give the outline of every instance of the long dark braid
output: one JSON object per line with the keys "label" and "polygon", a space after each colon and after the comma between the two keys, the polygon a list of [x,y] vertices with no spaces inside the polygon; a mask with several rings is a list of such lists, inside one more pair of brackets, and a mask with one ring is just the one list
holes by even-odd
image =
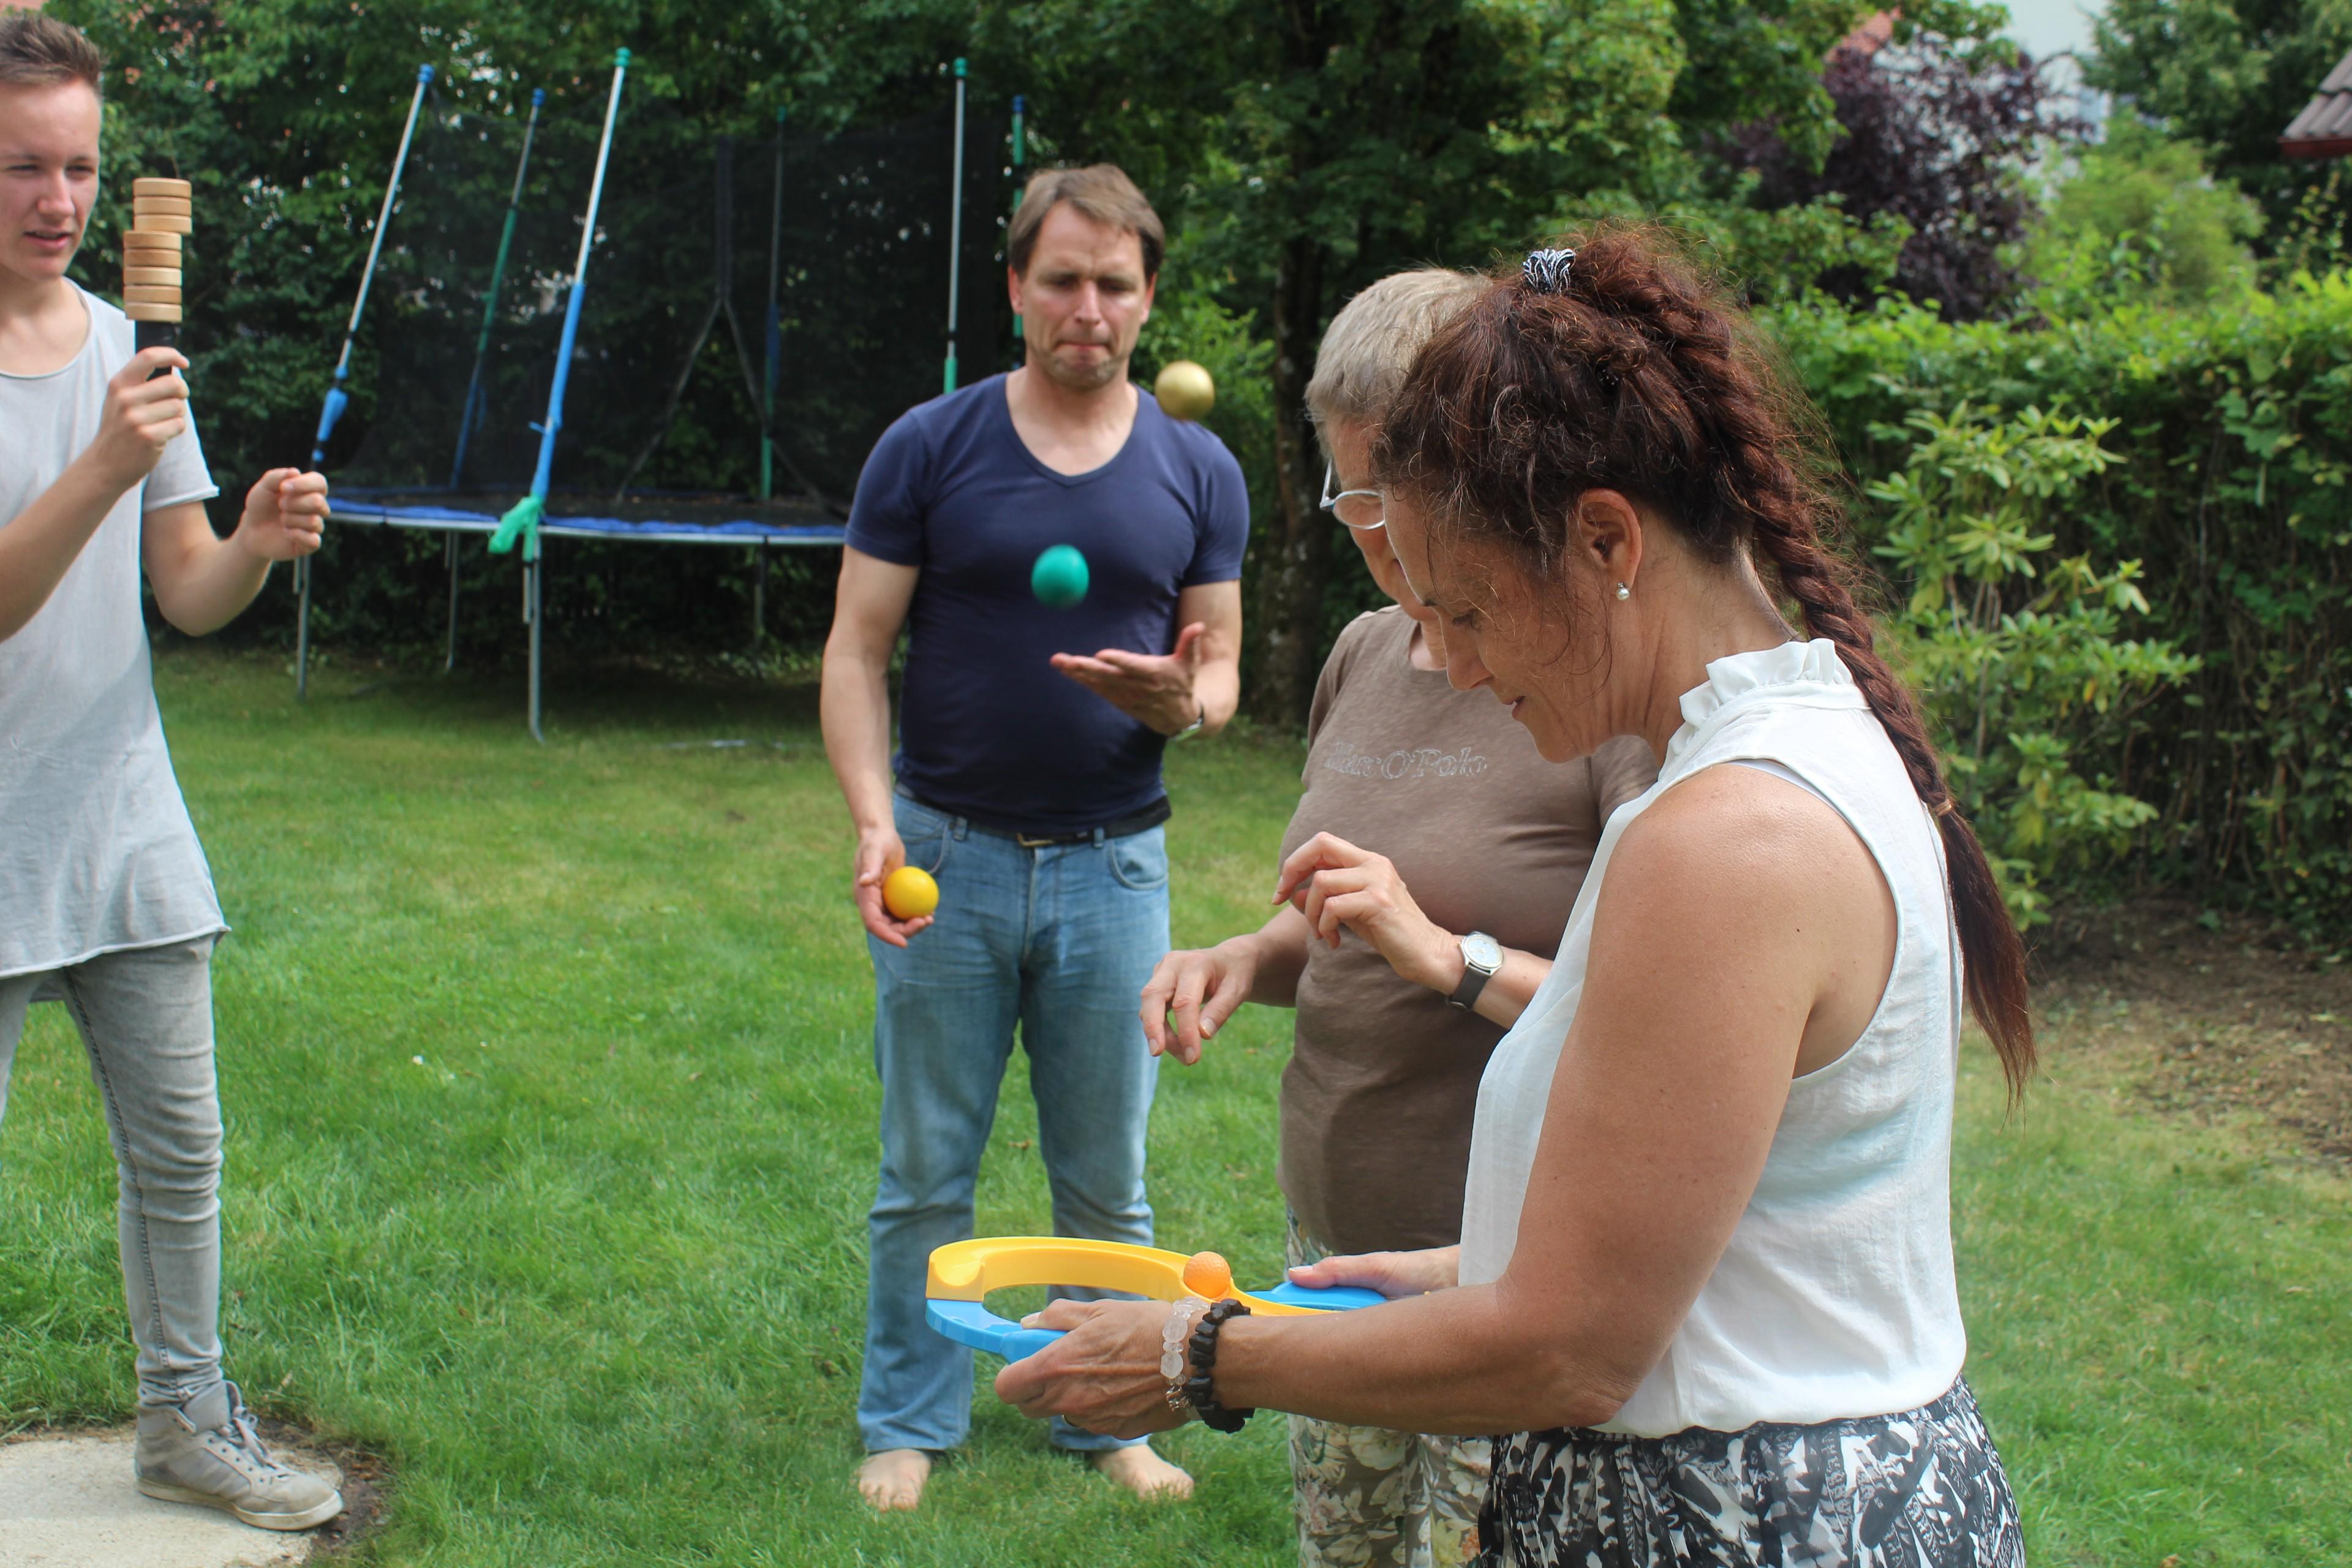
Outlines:
{"label": "long dark braid", "polygon": [[1914,696],[1875,650],[1874,624],[1858,602],[1851,563],[1823,542],[1841,520],[1816,416],[1746,318],[1697,276],[1654,230],[1608,226],[1583,239],[1572,256],[1498,281],[1426,344],[1385,424],[1375,460],[1385,482],[1412,492],[1451,530],[1505,540],[1547,576],[1570,556],[1567,527],[1584,491],[1613,489],[1648,506],[1709,561],[1725,565],[1743,552],[1772,572],[1812,636],[1831,640],[1876,715],[1942,833],[1971,1010],[1996,1047],[2013,1098],[2021,1093],[2036,1064],[2024,950],[1979,840],[1953,798]]}

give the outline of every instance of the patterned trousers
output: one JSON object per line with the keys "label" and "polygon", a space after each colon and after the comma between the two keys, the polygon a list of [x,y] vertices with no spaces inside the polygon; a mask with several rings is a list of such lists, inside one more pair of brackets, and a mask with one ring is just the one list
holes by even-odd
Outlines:
{"label": "patterned trousers", "polygon": [[[1287,1417],[1301,1568],[1461,1568],[1479,1556],[1479,1515],[1488,1490],[1489,1439],[1432,1436],[1325,1422],[1294,1415]],[[1307,1265],[1328,1252],[1300,1234],[1294,1215],[1287,1228],[1286,1251],[1291,1266]]]}
{"label": "patterned trousers", "polygon": [[1487,1547],[1481,1568],[2025,1568],[2019,1513],[2006,1477],[1969,1387],[1961,1381],[1930,1405],[1896,1414],[1804,1426],[1761,1424],[1735,1433],[1694,1429],[1658,1439],[1565,1427],[1497,1439],[1492,1495],[1480,1526]]}

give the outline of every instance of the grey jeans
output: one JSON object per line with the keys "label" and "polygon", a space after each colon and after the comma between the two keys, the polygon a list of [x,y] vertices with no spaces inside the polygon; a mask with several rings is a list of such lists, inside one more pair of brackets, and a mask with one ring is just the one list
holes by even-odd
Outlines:
{"label": "grey jeans", "polygon": [[85,1043],[118,1165],[120,1248],[142,1406],[178,1405],[208,1391],[222,1379],[217,1326],[221,1258],[217,1194],[223,1132],[215,1075],[209,966],[214,937],[109,954],[53,972],[0,977],[0,1118],[5,1118],[10,1069],[29,1005],[36,1000],[63,1000]]}

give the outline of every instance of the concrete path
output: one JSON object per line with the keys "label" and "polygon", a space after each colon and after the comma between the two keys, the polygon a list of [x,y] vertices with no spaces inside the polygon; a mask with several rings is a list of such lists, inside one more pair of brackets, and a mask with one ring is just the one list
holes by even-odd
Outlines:
{"label": "concrete path", "polygon": [[[225,1513],[198,1506],[158,1501],[139,1494],[132,1480],[132,1434],[127,1430],[42,1436],[0,1444],[0,1568],[277,1568],[308,1562],[317,1538],[310,1532],[285,1533],[249,1528]],[[280,1450],[290,1461],[341,1482],[337,1468],[318,1456]]]}

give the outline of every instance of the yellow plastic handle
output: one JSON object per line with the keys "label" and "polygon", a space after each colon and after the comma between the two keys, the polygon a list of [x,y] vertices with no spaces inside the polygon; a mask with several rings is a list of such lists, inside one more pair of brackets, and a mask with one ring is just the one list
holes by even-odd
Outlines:
{"label": "yellow plastic handle", "polygon": [[1257,1314],[1305,1315],[1319,1309],[1267,1299],[1234,1289],[1225,1259],[1212,1252],[1190,1255],[1132,1244],[1060,1237],[986,1237],[948,1244],[930,1254],[926,1296],[933,1300],[982,1301],[989,1291],[1022,1286],[1060,1286],[1125,1291],[1171,1302],[1190,1295],[1236,1298]]}

